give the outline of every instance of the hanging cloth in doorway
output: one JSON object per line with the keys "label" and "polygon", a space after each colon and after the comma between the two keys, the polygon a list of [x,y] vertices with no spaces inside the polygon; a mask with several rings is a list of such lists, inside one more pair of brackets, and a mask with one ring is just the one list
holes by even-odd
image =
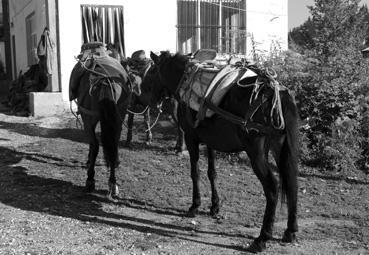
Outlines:
{"label": "hanging cloth in doorway", "polygon": [[50,38],[48,28],[45,28],[43,33],[38,44],[37,51],[37,53],[41,66],[44,70],[44,71],[47,75],[51,75],[52,73],[52,63],[53,49],[53,45]]}
{"label": "hanging cloth in doorway", "polygon": [[121,57],[125,57],[124,31],[123,6],[108,6],[86,5],[81,5],[82,23],[82,31],[83,43],[97,42],[102,42],[105,44],[113,46],[119,53]]}

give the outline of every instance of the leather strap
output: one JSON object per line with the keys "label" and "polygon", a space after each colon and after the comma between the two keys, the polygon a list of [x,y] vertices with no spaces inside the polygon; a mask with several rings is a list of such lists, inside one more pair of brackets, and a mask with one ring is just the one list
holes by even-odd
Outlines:
{"label": "leather strap", "polygon": [[247,112],[246,113],[244,118],[242,118],[236,115],[222,109],[212,103],[211,103],[209,99],[205,99],[204,103],[205,103],[206,107],[213,111],[217,114],[222,118],[233,123],[234,124],[242,126],[245,130],[247,132],[254,130],[261,133],[269,133],[274,130],[272,127],[263,125],[259,123],[253,122],[252,118],[254,115],[264,103],[266,103],[268,99],[262,97],[258,97],[251,105]]}

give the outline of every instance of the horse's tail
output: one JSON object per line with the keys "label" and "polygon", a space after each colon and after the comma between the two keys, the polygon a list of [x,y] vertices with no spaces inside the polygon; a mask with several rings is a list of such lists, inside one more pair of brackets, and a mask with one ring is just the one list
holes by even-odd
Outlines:
{"label": "horse's tail", "polygon": [[282,198],[282,202],[285,202],[287,196],[287,204],[289,209],[293,210],[293,207],[296,207],[297,201],[297,192],[298,162],[299,141],[298,132],[298,125],[299,117],[297,107],[295,101],[291,95],[287,94],[288,95],[283,97],[283,112],[285,120],[285,124],[286,138],[283,143],[280,154],[279,159],[279,170],[281,182]]}
{"label": "horse's tail", "polygon": [[118,145],[120,136],[121,126],[121,122],[117,105],[114,100],[108,98],[104,98],[98,102],[100,118],[101,134],[101,140],[104,153],[105,160],[108,167],[115,166],[118,162]]}

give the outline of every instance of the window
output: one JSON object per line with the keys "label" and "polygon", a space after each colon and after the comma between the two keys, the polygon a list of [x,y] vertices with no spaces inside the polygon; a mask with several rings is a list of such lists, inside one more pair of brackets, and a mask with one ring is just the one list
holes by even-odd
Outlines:
{"label": "window", "polygon": [[246,53],[246,0],[177,0],[177,7],[178,51],[185,53],[193,52],[201,48],[208,48],[217,50],[218,52],[244,54]]}
{"label": "window", "polygon": [[125,55],[124,32],[123,6],[110,6],[88,5],[81,5],[82,25],[82,35],[83,43],[98,41],[107,44],[111,44],[120,54],[123,58]]}
{"label": "window", "polygon": [[35,14],[34,12],[27,16],[25,21],[26,25],[26,31],[27,47],[28,65],[30,66],[37,63],[38,62],[38,58],[36,57],[37,43],[37,36],[35,22]]}

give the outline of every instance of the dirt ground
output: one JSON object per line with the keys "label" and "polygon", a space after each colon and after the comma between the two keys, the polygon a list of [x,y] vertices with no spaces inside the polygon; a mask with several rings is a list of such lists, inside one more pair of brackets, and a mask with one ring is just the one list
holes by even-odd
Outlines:
{"label": "dirt ground", "polygon": [[[175,139],[175,131],[170,121],[164,118],[154,129],[154,143],[150,146],[144,145],[143,121],[135,121],[133,147],[129,149],[123,147],[126,127],[122,135],[120,151],[121,165],[117,175],[120,188],[120,198],[110,202],[106,197],[108,174],[100,154],[96,170],[97,192],[89,195],[83,192],[86,175],[85,165],[88,147],[82,131],[76,128],[76,123],[71,114],[44,118],[11,117],[3,108],[0,117],[0,254],[184,254],[246,254],[245,247],[259,234],[265,202],[261,186],[245,160],[234,161],[222,155],[217,161],[219,191],[222,198],[221,219],[212,219],[207,214],[210,203],[210,191],[207,179],[205,157],[202,157],[200,166],[202,173],[202,200],[201,215],[195,218],[187,218],[183,216],[191,202],[191,184],[188,156],[177,156],[172,150]],[[369,254],[369,177],[359,173],[355,176],[344,177],[324,175],[316,169],[301,167],[299,181],[299,222],[298,243],[289,245],[281,243],[280,238],[286,226],[286,206],[279,206],[275,227],[275,239],[269,242],[265,254]]]}

